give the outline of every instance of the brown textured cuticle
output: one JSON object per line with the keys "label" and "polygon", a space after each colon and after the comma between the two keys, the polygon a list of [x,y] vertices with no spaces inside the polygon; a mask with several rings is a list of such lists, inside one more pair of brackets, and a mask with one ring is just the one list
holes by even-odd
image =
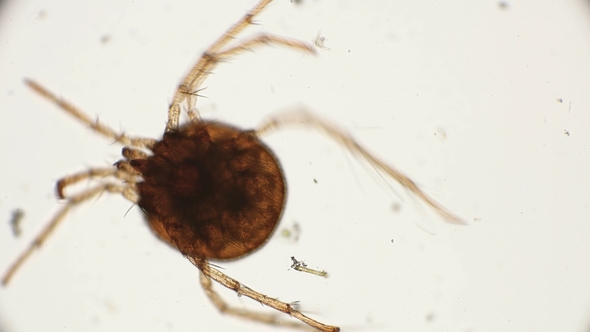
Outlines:
{"label": "brown textured cuticle", "polygon": [[250,253],[260,247],[270,237],[280,218],[285,200],[285,184],[283,174],[275,156],[256,137],[229,125],[212,122],[189,123],[176,131],[168,132],[153,148],[153,155],[145,159],[130,160],[130,165],[141,174],[143,181],[137,184],[140,197],[138,204],[145,213],[152,230],[161,238],[188,256],[222,260],[234,259]]}

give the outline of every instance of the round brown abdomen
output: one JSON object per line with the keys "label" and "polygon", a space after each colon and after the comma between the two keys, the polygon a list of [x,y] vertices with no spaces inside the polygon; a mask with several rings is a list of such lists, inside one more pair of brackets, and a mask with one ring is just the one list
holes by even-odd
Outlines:
{"label": "round brown abdomen", "polygon": [[146,214],[150,226],[159,237],[177,248],[185,255],[210,259],[234,259],[250,253],[263,245],[273,232],[281,216],[285,200],[285,184],[282,171],[273,153],[250,132],[245,132],[224,124],[209,122],[191,123],[177,131],[167,133],[153,148],[153,155],[146,159],[131,160],[131,165],[142,174],[143,182],[138,183],[140,199],[138,204]]}

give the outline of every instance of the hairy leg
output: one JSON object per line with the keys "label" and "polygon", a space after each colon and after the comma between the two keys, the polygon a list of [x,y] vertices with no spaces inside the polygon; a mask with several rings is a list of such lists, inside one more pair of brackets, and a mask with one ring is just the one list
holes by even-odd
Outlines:
{"label": "hairy leg", "polygon": [[135,193],[128,186],[109,183],[104,183],[88,189],[82,192],[68,198],[65,204],[54,216],[37,236],[32,241],[29,245],[11,265],[2,278],[2,284],[7,285],[18,270],[22,265],[31,255],[35,250],[43,245],[57,227],[64,219],[70,209],[104,192],[115,193],[121,194],[132,202],[136,203],[137,197]]}
{"label": "hairy leg", "polygon": [[305,107],[297,107],[280,113],[269,118],[255,130],[256,134],[260,136],[270,132],[292,126],[303,126],[321,131],[326,134],[354,155],[360,156],[376,169],[382,171],[412,193],[428,206],[444,220],[450,223],[461,224],[467,224],[464,220],[447,209],[428,195],[417,186],[413,180],[397,169],[378,158],[362,146],[352,137],[347,133],[319,117],[310,110]]}
{"label": "hairy leg", "polygon": [[[339,327],[327,325],[310,318],[294,308],[292,305],[267,296],[252,289],[244,285],[211,266],[208,262],[201,258],[195,257],[187,257],[201,272],[206,279],[212,279],[225,287],[234,291],[240,296],[246,296],[266,306],[287,314],[292,317],[297,319],[319,331],[328,332],[335,332],[340,331]],[[218,308],[223,307],[220,311],[255,320],[272,324],[276,324],[276,320],[271,316],[262,315],[258,313],[252,313],[248,311],[239,312],[239,310],[233,309],[227,312],[227,306],[212,290],[205,280],[204,288],[206,293]],[[203,277],[201,277],[201,283],[203,284]]]}
{"label": "hairy leg", "polygon": [[29,79],[25,79],[25,83],[33,90],[37,93],[55,104],[63,110],[94,131],[116,142],[127,146],[131,146],[139,148],[145,148],[150,149],[155,144],[156,140],[148,138],[134,137],[127,137],[124,133],[120,133],[105,125],[98,120],[93,120],[86,114],[75,106],[54,94],[39,84],[34,81]]}
{"label": "hairy leg", "polygon": [[227,60],[230,56],[235,56],[242,52],[251,50],[256,47],[266,44],[273,44],[285,46],[298,50],[307,52],[312,54],[316,53],[314,47],[304,42],[294,39],[266,34],[260,34],[225,50],[222,49],[248,26],[253,23],[254,17],[260,13],[272,0],[262,0],[229,29],[205,51],[196,63],[190,69],[179,84],[175,92],[173,100],[169,107],[168,114],[168,121],[166,127],[166,131],[174,130],[179,127],[179,119],[181,111],[181,104],[185,102],[184,106],[190,118],[194,121],[199,119],[198,111],[196,109],[197,93],[202,84],[220,61]]}

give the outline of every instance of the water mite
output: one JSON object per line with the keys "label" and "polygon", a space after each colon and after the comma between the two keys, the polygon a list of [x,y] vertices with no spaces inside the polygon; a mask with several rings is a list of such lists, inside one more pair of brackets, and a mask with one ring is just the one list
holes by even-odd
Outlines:
{"label": "water mite", "polygon": [[[56,184],[57,196],[65,201],[64,205],[10,267],[2,278],[2,283],[6,286],[19,268],[37,248],[41,247],[72,208],[91,199],[104,192],[119,194],[140,207],[151,229],[157,237],[179,251],[200,270],[200,281],[208,297],[221,312],[270,324],[280,324],[275,316],[234,308],[226,304],[213,290],[211,279],[241,295],[287,314],[320,331],[339,331],[338,327],[324,324],[304,315],[291,304],[267,296],[247,287],[224,273],[208,262],[237,259],[250,254],[264,245],[276,228],[285,204],[286,185],[282,169],[275,155],[260,139],[265,133],[288,126],[303,125],[321,131],[355,155],[365,160],[377,170],[397,181],[448,222],[459,223],[463,221],[432,199],[404,174],[371,154],[345,132],[301,107],[272,116],[256,129],[244,130],[228,124],[200,119],[196,104],[202,84],[218,63],[266,44],[279,45],[310,54],[317,53],[311,44],[295,39],[262,33],[229,45],[272,0],[261,0],[206,50],[178,85],[168,111],[167,122],[162,139],[131,137],[116,131],[87,115],[82,111],[33,80],[26,79],[25,83],[36,93],[52,102],[95,132],[123,146],[123,158],[110,167],[91,168],[62,178]],[[95,185],[77,193],[68,194],[66,189],[79,181],[97,179]],[[179,119],[183,111],[188,117],[188,121],[181,125]],[[292,322],[289,326],[306,327],[300,323]]]}

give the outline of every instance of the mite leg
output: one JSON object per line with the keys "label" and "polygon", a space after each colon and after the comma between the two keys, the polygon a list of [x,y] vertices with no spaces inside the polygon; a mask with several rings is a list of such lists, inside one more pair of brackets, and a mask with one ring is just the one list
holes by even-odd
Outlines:
{"label": "mite leg", "polygon": [[376,169],[382,171],[412,193],[428,206],[444,220],[450,223],[461,224],[467,224],[464,220],[447,209],[428,195],[417,186],[414,181],[393,166],[386,163],[380,159],[363,147],[352,137],[347,133],[319,117],[309,110],[304,107],[287,110],[269,118],[254,131],[259,136],[291,126],[301,126],[318,130],[324,133],[345,148],[354,155],[361,157]]}
{"label": "mite leg", "polygon": [[31,255],[35,250],[43,245],[57,227],[64,219],[70,209],[104,192],[115,193],[119,193],[132,202],[136,203],[138,198],[136,193],[130,187],[123,185],[108,183],[104,183],[88,189],[82,192],[68,198],[65,204],[54,216],[37,236],[33,240],[29,245],[18,257],[11,265],[2,278],[2,284],[6,286],[14,275],[22,265]]}

